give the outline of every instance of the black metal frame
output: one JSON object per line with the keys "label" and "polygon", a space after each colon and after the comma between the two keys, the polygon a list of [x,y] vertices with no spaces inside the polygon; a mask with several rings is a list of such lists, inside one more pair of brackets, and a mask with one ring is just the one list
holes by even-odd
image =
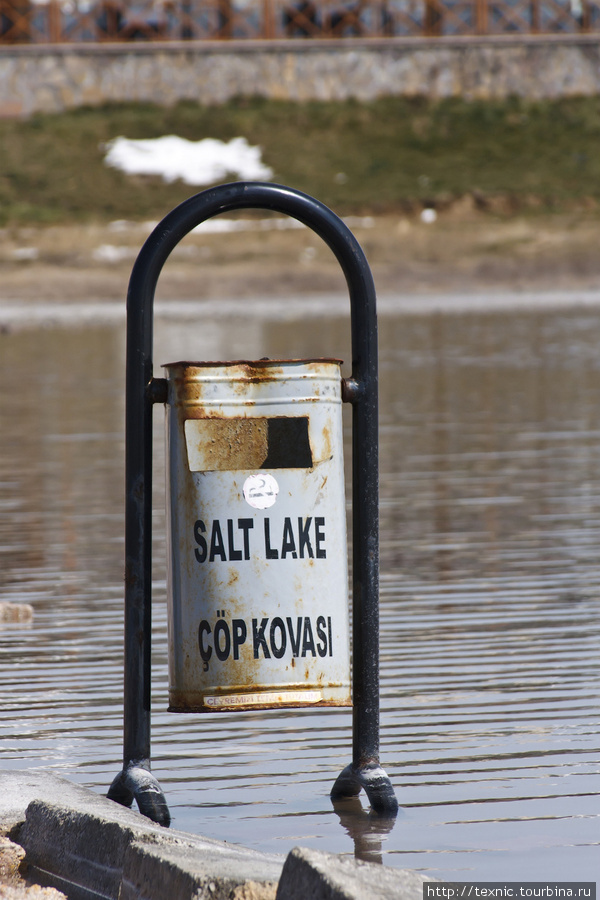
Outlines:
{"label": "black metal frame", "polygon": [[271,183],[240,182],[209,189],[180,204],[159,223],[143,246],[132,269],[127,298],[126,439],[126,523],[124,733],[124,765],[108,791],[108,797],[128,807],[136,799],[141,813],[167,827],[171,819],[163,792],[150,770],[151,612],[152,404],[166,401],[166,380],[153,378],[153,304],[156,285],[164,263],[178,242],[200,223],[216,215],[246,208],[267,209],[291,216],[315,231],[332,250],[345,273],[351,304],[352,375],[343,382],[343,399],[352,404],[353,566],[353,759],[333,784],[332,801],[357,795],[363,787],[374,811],[389,816],[397,813],[398,804],[391,782],[379,763],[379,518],[377,325],[375,287],[364,252],[348,228],[333,212],[314,198],[289,188]]}

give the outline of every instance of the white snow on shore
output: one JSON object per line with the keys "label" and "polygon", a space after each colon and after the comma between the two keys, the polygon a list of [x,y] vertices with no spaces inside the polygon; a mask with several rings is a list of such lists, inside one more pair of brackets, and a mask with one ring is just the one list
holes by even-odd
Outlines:
{"label": "white snow on shore", "polygon": [[169,183],[179,179],[190,185],[209,185],[232,176],[244,180],[269,180],[273,175],[272,170],[261,162],[261,147],[250,146],[245,137],[237,137],[226,143],[216,139],[208,138],[195,142],[171,135],[154,139],[136,140],[118,137],[106,144],[105,164],[130,174],[155,175]]}

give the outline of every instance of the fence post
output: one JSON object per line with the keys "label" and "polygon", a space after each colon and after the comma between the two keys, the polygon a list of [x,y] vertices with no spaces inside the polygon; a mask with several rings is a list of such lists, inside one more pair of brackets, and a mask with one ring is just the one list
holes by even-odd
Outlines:
{"label": "fence post", "polygon": [[217,37],[221,39],[231,39],[233,35],[233,6],[231,0],[218,0],[218,24]]}
{"label": "fence post", "polygon": [[264,38],[269,39],[273,39],[275,36],[275,16],[273,4],[273,0],[263,0],[263,25],[262,29]]}
{"label": "fence post", "polygon": [[425,5],[423,26],[424,36],[440,36],[442,33],[442,14],[439,6],[436,0],[425,0]]}
{"label": "fence post", "polygon": [[487,34],[488,30],[488,0],[476,0],[476,30],[477,34]]}
{"label": "fence post", "polygon": [[48,26],[49,40],[53,43],[57,43],[61,41],[62,31],[61,10],[57,0],[50,0],[48,7]]}

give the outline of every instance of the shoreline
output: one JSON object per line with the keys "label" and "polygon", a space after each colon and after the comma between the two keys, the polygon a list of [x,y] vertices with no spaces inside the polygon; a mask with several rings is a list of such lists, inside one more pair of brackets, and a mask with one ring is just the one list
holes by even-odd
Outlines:
{"label": "shoreline", "polygon": [[[368,260],[374,278],[381,314],[449,309],[502,308],[516,306],[596,305],[595,293],[600,291],[600,259],[596,251],[600,221],[588,214],[503,218],[477,212],[468,204],[439,214],[434,222],[423,222],[418,215],[361,217],[348,222]],[[247,228],[239,229],[239,220],[220,219],[217,230],[196,231],[186,236],[169,257],[157,285],[156,313],[169,306],[169,315],[186,316],[195,304],[209,315],[246,315],[247,308],[279,318],[342,311],[347,288],[341,268],[328,247],[310,229],[295,227],[265,229],[265,220],[246,222]],[[154,223],[115,222],[102,225],[4,229],[0,252],[0,328],[22,327],[22,321],[116,321],[123,312],[131,268]]]}
{"label": "shoreline", "polygon": [[[479,290],[469,293],[381,295],[377,298],[378,316],[416,315],[482,313],[497,314],[501,312],[600,309],[600,291],[568,289],[563,291],[523,290],[485,293]],[[297,319],[341,318],[349,312],[348,296],[343,294],[287,296],[284,308],[274,299],[257,298],[209,300],[184,300],[156,302],[154,309],[155,318],[180,322],[193,321],[208,315],[214,320],[243,319],[251,314],[255,318],[267,318],[272,322],[292,322]],[[103,302],[30,302],[0,301],[0,335],[42,328],[80,328],[121,324],[126,322],[126,303],[112,300]]]}
{"label": "shoreline", "polygon": [[52,900],[99,900],[163,900],[168,897],[186,900],[209,897],[219,900],[345,900],[422,900],[424,883],[437,881],[412,870],[396,869],[319,850],[295,847],[285,855],[259,852],[237,844],[161,827],[143,816],[88,789],[41,769],[0,771],[0,835],[0,896]]}

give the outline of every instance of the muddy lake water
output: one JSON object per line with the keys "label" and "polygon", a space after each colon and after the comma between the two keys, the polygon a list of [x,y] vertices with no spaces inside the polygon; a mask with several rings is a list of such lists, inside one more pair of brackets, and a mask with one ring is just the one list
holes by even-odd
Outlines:
{"label": "muddy lake water", "polygon": [[[419,311],[396,309],[392,297],[380,313],[381,553],[381,758],[402,806],[395,824],[370,817],[364,802],[333,810],[328,791],[351,756],[351,714],[344,709],[175,715],[167,712],[167,672],[163,416],[155,414],[154,590],[152,759],[177,829],[283,854],[296,845],[317,847],[453,880],[595,880],[600,870],[600,451],[600,308],[572,303],[504,310],[497,305]],[[0,769],[43,768],[104,793],[122,765],[122,705],[124,405],[125,330],[122,310],[106,306],[95,317],[78,316],[73,306],[0,333],[0,600],[32,604],[33,622],[0,626]],[[324,298],[303,302],[157,306],[155,365],[172,360],[351,356],[344,303]]]}

